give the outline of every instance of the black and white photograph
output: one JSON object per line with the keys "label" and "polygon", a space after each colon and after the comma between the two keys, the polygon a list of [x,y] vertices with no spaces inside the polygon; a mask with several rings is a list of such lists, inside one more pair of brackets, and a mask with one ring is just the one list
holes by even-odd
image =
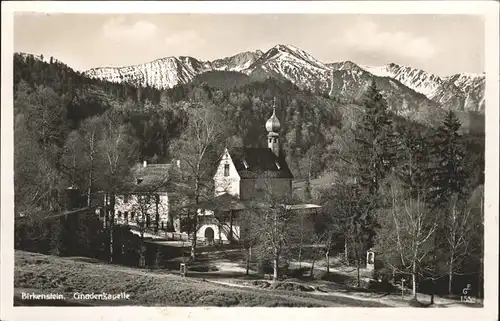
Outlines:
{"label": "black and white photograph", "polygon": [[[168,307],[217,308],[227,313],[241,307],[270,308],[402,308],[410,312],[422,308],[456,308],[483,321],[496,316],[488,309],[497,307],[497,287],[498,235],[498,214],[498,64],[488,64],[488,59],[498,59],[498,38],[492,39],[489,20],[498,23],[498,16],[478,13],[387,13],[318,11],[266,12],[224,11],[225,2],[211,3],[191,2],[194,11],[168,10],[135,11],[95,11],[103,3],[95,2],[89,12],[73,12],[55,4],[44,10],[28,10],[28,3],[10,14],[11,51],[2,50],[2,66],[10,64],[8,78],[2,73],[2,97],[7,90],[11,101],[2,99],[2,266],[2,287],[11,287],[1,301],[12,309],[50,307],[97,307]],[[300,5],[305,9],[310,1],[279,1],[272,8]],[[479,2],[484,12],[499,9],[498,2]]]}

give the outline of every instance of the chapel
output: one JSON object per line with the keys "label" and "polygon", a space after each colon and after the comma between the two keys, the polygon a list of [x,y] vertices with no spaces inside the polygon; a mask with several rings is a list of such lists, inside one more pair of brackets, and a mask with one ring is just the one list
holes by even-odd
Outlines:
{"label": "chapel", "polygon": [[[218,165],[214,178],[215,195],[213,200],[202,209],[200,215],[200,228],[197,234],[198,238],[212,239],[218,241],[237,241],[240,236],[240,228],[237,214],[251,201],[265,200],[273,196],[277,199],[290,197],[292,193],[292,186],[293,176],[286,161],[285,156],[280,146],[280,137],[279,133],[281,126],[280,122],[276,115],[276,107],[274,103],[272,116],[266,121],[265,126],[267,133],[266,141],[267,147],[253,148],[244,147],[226,148]],[[214,210],[206,210],[213,205]]]}

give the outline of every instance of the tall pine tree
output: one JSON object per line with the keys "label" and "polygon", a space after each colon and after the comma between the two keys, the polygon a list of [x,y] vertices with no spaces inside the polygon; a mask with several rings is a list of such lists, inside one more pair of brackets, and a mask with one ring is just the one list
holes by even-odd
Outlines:
{"label": "tall pine tree", "polygon": [[432,147],[433,164],[431,172],[431,193],[435,206],[441,206],[450,200],[453,195],[462,196],[465,188],[466,174],[464,160],[465,155],[463,138],[459,131],[461,124],[458,118],[451,109],[447,114],[442,125],[438,128]]}
{"label": "tall pine tree", "polygon": [[397,158],[398,162],[395,168],[398,177],[403,184],[403,187],[407,189],[412,197],[416,197],[420,193],[426,190],[429,186],[429,176],[429,153],[426,142],[427,134],[426,128],[410,123],[405,125],[399,130],[398,141]]}
{"label": "tall pine tree", "polygon": [[365,112],[355,130],[354,135],[356,144],[353,157],[356,182],[359,186],[357,197],[361,209],[353,214],[354,237],[360,246],[356,252],[358,267],[365,254],[366,250],[373,246],[375,235],[375,230],[378,226],[375,214],[382,204],[379,195],[379,188],[382,181],[390,171],[394,164],[396,149],[391,118],[389,114],[387,104],[373,80],[365,94],[363,103]]}
{"label": "tall pine tree", "polygon": [[365,111],[360,122],[355,131],[355,140],[357,146],[355,156],[358,175],[357,176],[358,181],[363,188],[371,195],[377,194],[381,180],[384,178],[393,166],[396,154],[395,149],[395,144],[392,123],[388,110],[387,103],[379,91],[373,80],[365,95],[363,103]]}

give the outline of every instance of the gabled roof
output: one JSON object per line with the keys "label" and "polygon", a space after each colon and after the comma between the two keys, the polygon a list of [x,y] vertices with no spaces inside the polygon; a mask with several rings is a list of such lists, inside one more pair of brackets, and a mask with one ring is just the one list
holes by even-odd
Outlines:
{"label": "gabled roof", "polygon": [[230,148],[228,151],[241,179],[250,178],[284,178],[293,179],[293,176],[284,157],[279,157],[274,154],[271,149],[267,148]]}
{"label": "gabled roof", "polygon": [[173,166],[172,164],[148,164],[145,168],[141,163],[132,168],[133,179],[123,192],[135,193],[158,192],[166,192],[169,179],[172,174],[171,170]]}

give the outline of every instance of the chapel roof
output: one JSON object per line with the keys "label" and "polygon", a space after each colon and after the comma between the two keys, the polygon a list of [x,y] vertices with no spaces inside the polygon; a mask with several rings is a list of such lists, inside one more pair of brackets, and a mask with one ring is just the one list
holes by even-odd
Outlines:
{"label": "chapel roof", "polygon": [[241,179],[250,178],[284,178],[293,179],[293,176],[284,157],[275,155],[270,148],[245,148],[240,147],[236,148],[230,148],[229,153]]}

